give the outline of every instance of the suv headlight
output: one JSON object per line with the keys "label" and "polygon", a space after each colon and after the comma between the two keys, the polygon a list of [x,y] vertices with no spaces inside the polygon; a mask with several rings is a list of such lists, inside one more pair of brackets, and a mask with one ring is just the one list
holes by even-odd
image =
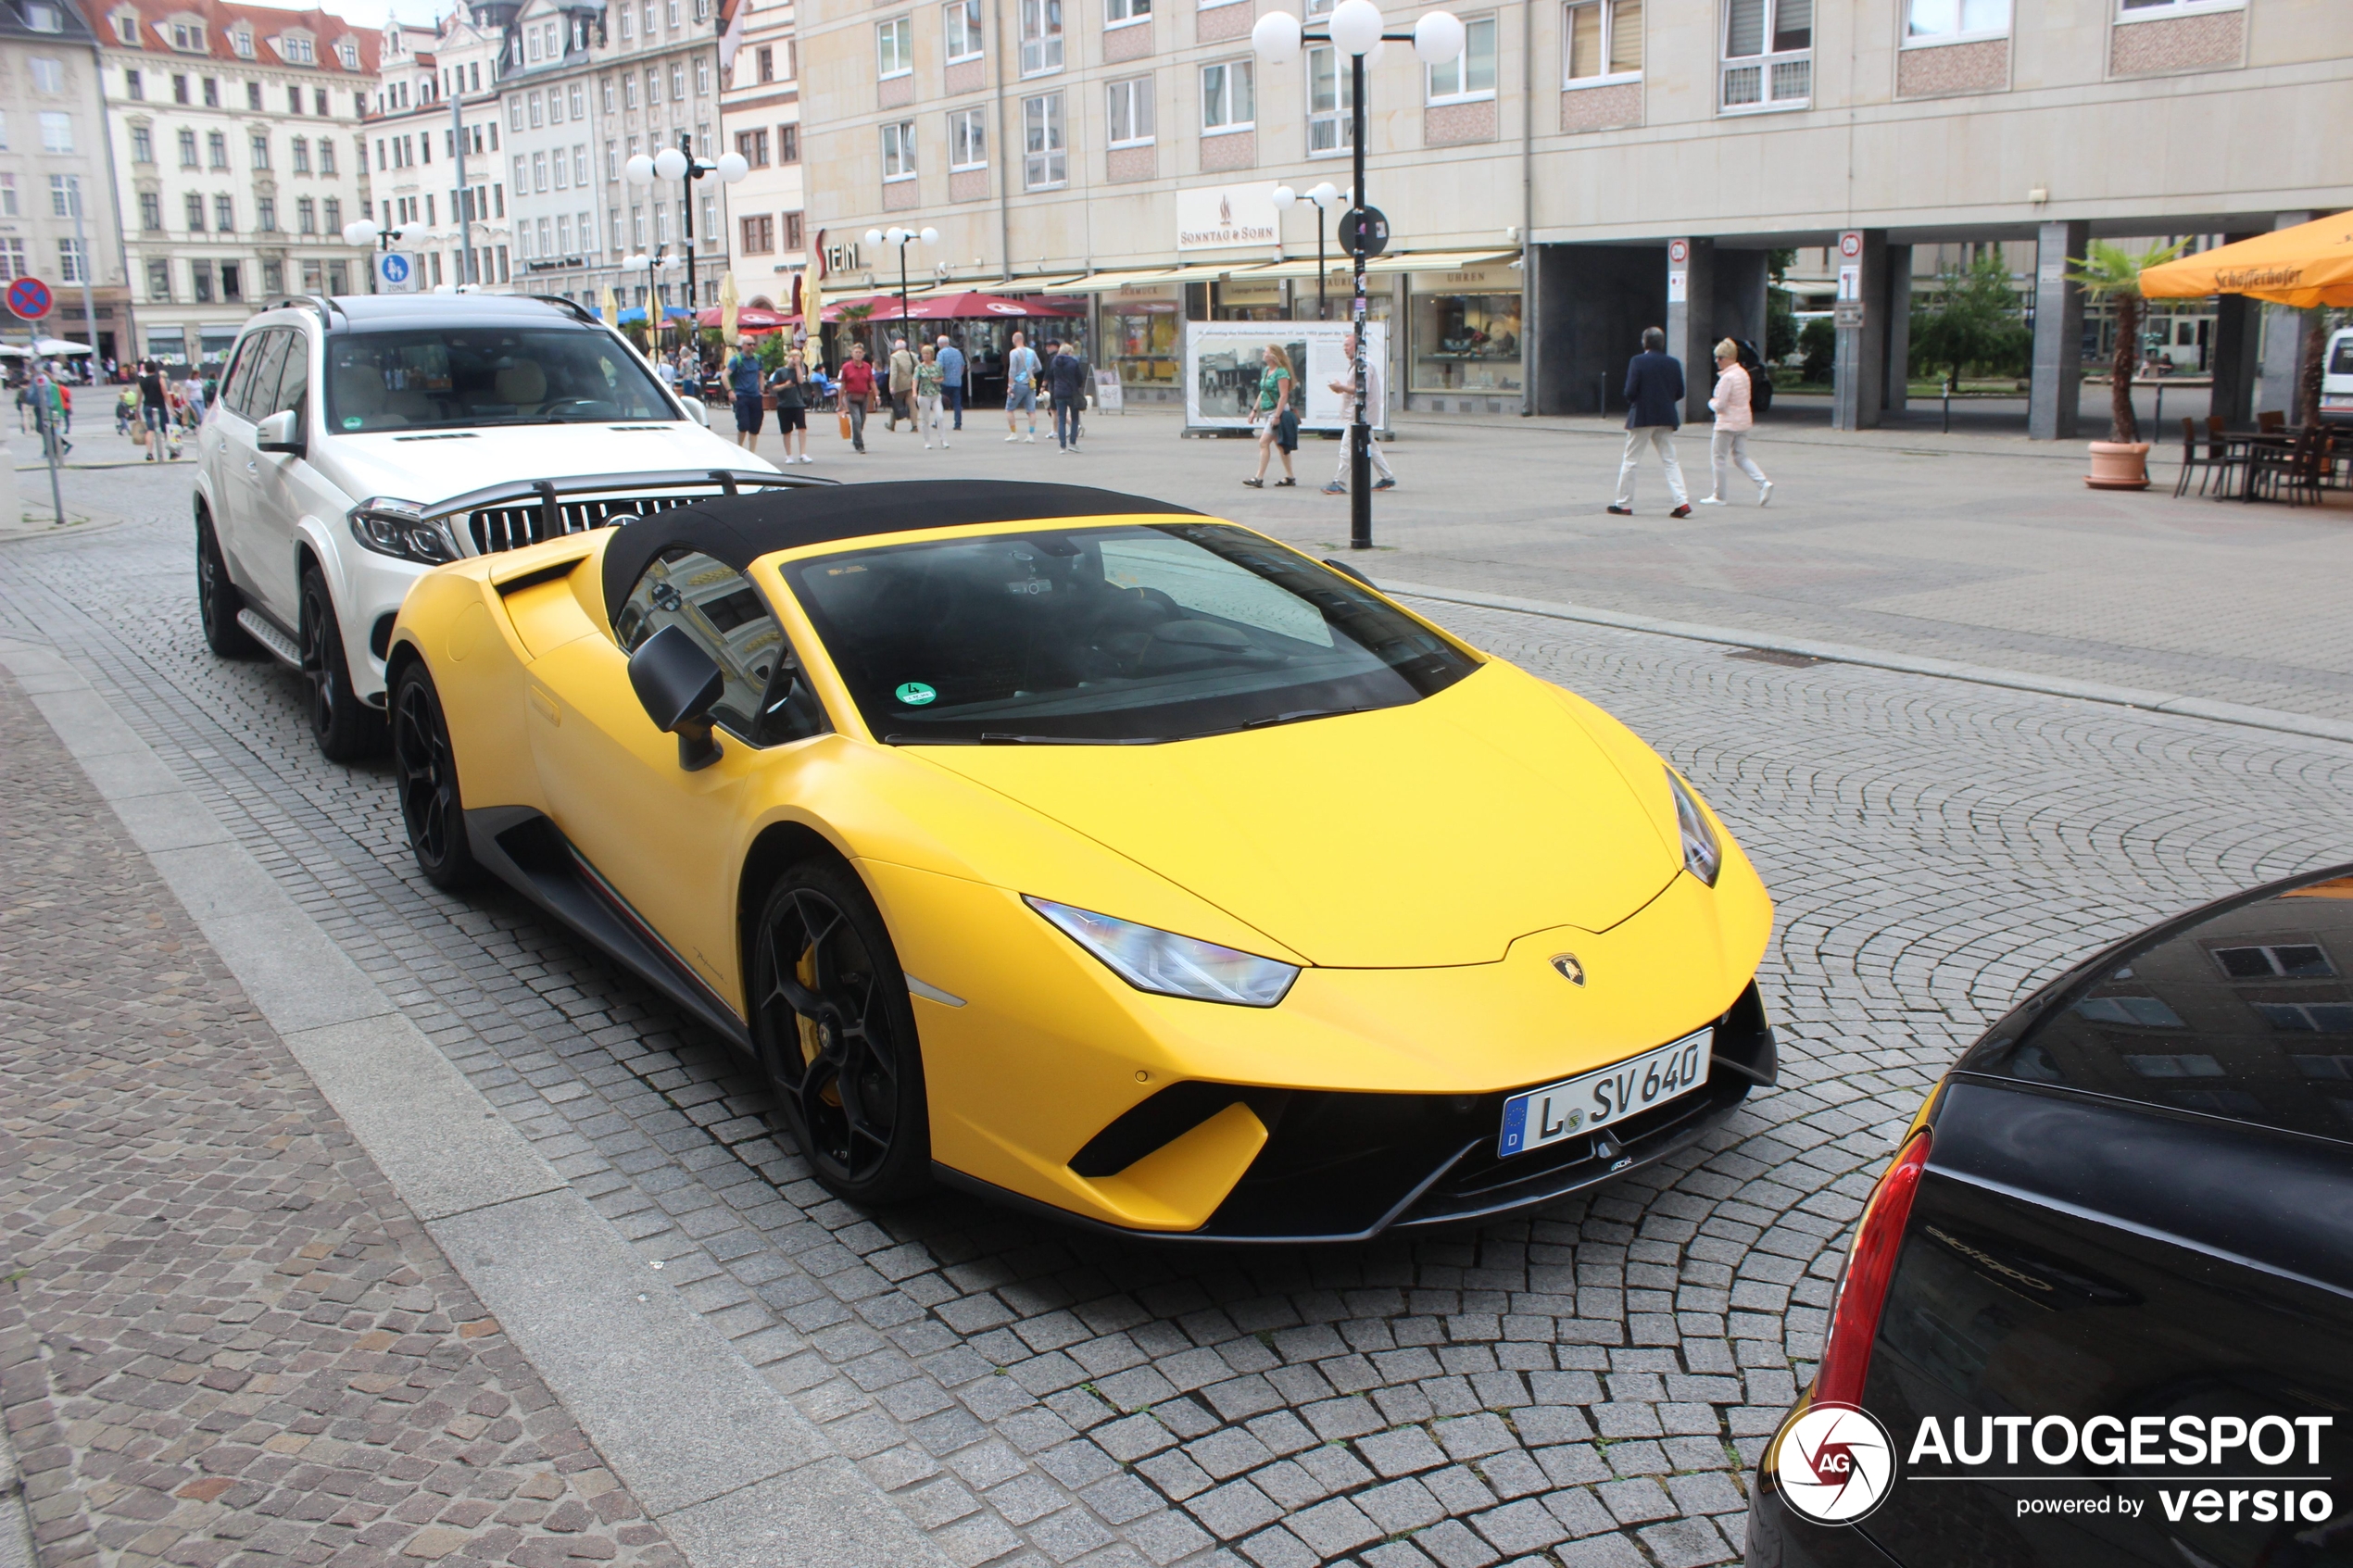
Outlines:
{"label": "suv headlight", "polygon": [[423,504],[390,497],[371,497],[353,508],[349,514],[349,527],[357,542],[371,551],[428,565],[438,565],[458,559],[460,554],[446,523],[425,518]]}
{"label": "suv headlight", "polygon": [[1280,1002],[1300,972],[1297,967],[1210,943],[1026,895],[1025,901],[1126,982],[1139,990],[1190,999],[1269,1009]]}
{"label": "suv headlight", "polygon": [[1675,806],[1684,865],[1694,876],[1711,887],[1716,884],[1722,864],[1722,847],[1718,836],[1691,789],[1670,767],[1666,771]]}

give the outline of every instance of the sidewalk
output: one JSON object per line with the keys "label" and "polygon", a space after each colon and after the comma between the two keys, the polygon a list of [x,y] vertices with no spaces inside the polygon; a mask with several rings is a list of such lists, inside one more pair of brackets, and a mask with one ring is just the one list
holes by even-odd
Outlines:
{"label": "sidewalk", "polygon": [[552,1568],[569,1559],[662,1567],[680,1561],[340,1122],[13,681],[0,674],[0,739],[11,809],[0,820],[0,871],[8,887],[0,962],[0,1059],[9,1088],[3,1129],[15,1155],[0,1181],[10,1288],[0,1299],[0,1408],[22,1469],[41,1564],[385,1562],[458,1558]]}

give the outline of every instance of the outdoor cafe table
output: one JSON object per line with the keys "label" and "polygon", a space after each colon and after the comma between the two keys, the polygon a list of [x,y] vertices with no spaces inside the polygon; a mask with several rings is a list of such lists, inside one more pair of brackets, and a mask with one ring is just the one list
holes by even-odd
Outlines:
{"label": "outdoor cafe table", "polygon": [[[2257,500],[2255,479],[2259,458],[2266,452],[2274,452],[2284,456],[2293,451],[2299,432],[2292,428],[2274,431],[2223,431],[2218,436],[2225,450],[2227,460],[2237,464],[2242,478],[2237,498],[2243,502]],[[2217,499],[2228,495],[2227,489],[2215,492]]]}

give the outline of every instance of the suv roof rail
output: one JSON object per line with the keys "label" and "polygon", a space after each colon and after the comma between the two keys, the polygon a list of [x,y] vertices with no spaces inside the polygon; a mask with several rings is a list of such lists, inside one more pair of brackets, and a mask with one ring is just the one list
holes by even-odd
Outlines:
{"label": "suv roof rail", "polygon": [[551,306],[563,310],[582,322],[603,325],[601,317],[577,302],[559,295],[535,294],[524,296]]}
{"label": "suv roof rail", "polygon": [[323,325],[332,326],[333,314],[339,313],[322,295],[287,295],[264,303],[262,309],[309,309],[318,312]]}

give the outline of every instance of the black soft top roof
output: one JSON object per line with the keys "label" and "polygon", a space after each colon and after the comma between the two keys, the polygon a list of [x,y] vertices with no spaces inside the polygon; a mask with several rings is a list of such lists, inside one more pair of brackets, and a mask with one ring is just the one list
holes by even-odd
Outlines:
{"label": "black soft top roof", "polygon": [[648,565],[673,546],[693,549],[742,571],[761,556],[808,546],[896,533],[957,526],[1126,515],[1198,516],[1191,508],[1090,486],[1000,481],[939,480],[800,486],[717,498],[690,507],[663,511],[623,524],[605,550],[601,580],[608,609],[620,604]]}

